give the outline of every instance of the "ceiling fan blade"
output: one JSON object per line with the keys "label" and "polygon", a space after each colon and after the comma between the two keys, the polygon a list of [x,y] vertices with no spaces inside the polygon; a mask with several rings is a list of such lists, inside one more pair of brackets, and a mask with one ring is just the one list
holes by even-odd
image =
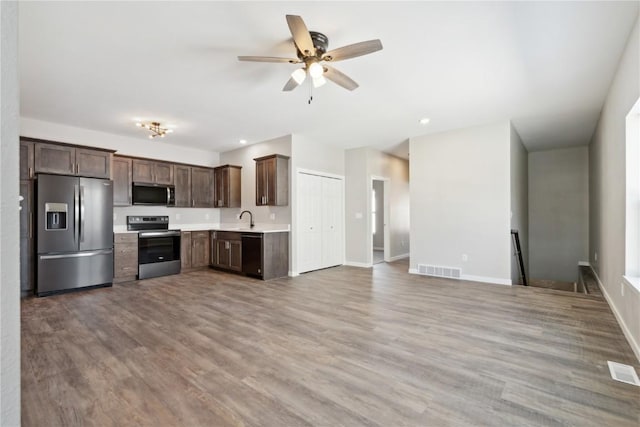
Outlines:
{"label": "ceiling fan blade", "polygon": [[285,58],[277,57],[255,56],[238,56],[239,61],[261,62],[280,63],[300,63],[301,61],[297,59]]}
{"label": "ceiling fan blade", "polygon": [[343,73],[334,68],[325,65],[324,77],[330,80],[348,90],[352,91],[359,87],[357,83],[349,77]]}
{"label": "ceiling fan blade", "polygon": [[303,53],[306,56],[311,56],[315,55],[315,50],[311,36],[303,20],[300,16],[292,15],[286,15],[287,22],[295,43],[299,51]]}
{"label": "ceiling fan blade", "polygon": [[299,86],[299,84],[294,78],[290,78],[287,82],[283,88],[283,91],[291,91],[297,87]]}
{"label": "ceiling fan blade", "polygon": [[338,48],[325,53],[322,58],[322,60],[329,61],[338,61],[352,58],[364,55],[378,51],[383,49],[382,42],[378,39],[372,40],[357,43]]}

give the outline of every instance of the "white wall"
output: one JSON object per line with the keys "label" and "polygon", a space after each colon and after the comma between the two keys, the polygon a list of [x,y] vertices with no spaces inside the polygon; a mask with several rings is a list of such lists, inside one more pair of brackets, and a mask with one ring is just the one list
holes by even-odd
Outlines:
{"label": "white wall", "polygon": [[[410,183],[411,243],[410,270],[416,270],[419,263],[461,268],[464,278],[511,285],[511,269],[510,216],[511,204],[510,181],[510,122],[505,122],[417,137],[410,140]],[[464,253],[469,258],[465,263],[462,259]]]}
{"label": "white wall", "polygon": [[345,171],[346,179],[345,188],[346,198],[345,202],[346,258],[347,263],[356,266],[368,266],[372,265],[371,202],[371,186],[373,177],[389,179],[389,216],[386,221],[389,232],[390,258],[396,259],[409,254],[409,162],[374,149],[366,148],[359,148],[345,151]]}
{"label": "white wall", "polygon": [[17,40],[18,2],[1,1],[0,6],[0,97],[1,101],[0,122],[0,301],[0,426],[20,426],[20,335],[19,226],[18,202],[19,174],[18,170],[19,160],[19,89]]}
{"label": "white wall", "polygon": [[[511,142],[510,152],[511,160],[511,179],[510,183],[511,189],[511,229],[518,230],[525,272],[528,278],[529,264],[529,253],[528,246],[529,238],[528,189],[528,154],[526,149],[522,143],[521,139],[515,128],[511,124],[510,129],[511,134],[510,138]],[[517,255],[512,255],[511,260],[511,279],[514,284],[521,282]],[[515,249],[512,244],[512,253],[515,254]]]}
{"label": "white wall", "polygon": [[[134,138],[49,122],[22,117],[20,121],[22,136],[116,150],[117,154],[149,158],[173,162],[185,163],[203,166],[216,166],[220,164],[218,152],[195,149],[146,138]],[[186,224],[205,224],[220,223],[220,209],[206,208],[175,208],[139,206],[114,207],[114,226],[125,226],[127,215],[170,215],[170,227]],[[169,136],[172,140],[180,135],[176,133]]]}
{"label": "white wall", "polygon": [[574,282],[578,281],[578,266],[579,262],[588,260],[589,207],[588,180],[588,146],[533,152],[529,154],[529,227],[530,231],[529,248],[530,275],[532,279],[538,279]]}
{"label": "white wall", "polygon": [[[255,186],[256,182],[254,158],[275,154],[280,154],[288,156],[292,155],[291,143],[292,139],[291,134],[281,137],[246,146],[220,154],[220,163],[242,166],[241,175],[242,186],[241,195],[241,208],[220,208],[220,222],[227,223],[238,223],[237,214],[246,209],[252,212],[255,224],[291,224],[291,199],[292,195],[291,186],[291,160],[289,160],[289,202],[287,206],[256,206]],[[249,222],[248,218],[244,216],[240,223]],[[275,219],[269,218],[273,213]]]}
{"label": "white wall", "polygon": [[623,283],[622,278],[625,271],[625,137],[626,128],[625,117],[640,96],[640,24],[637,20],[628,42],[611,85],[589,148],[590,190],[590,261],[602,282],[605,294],[637,356],[640,360],[640,293]]}

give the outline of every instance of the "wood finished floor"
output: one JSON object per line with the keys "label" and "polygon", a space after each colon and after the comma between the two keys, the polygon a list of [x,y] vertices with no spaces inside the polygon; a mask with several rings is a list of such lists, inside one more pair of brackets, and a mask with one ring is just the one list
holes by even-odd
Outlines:
{"label": "wood finished floor", "polygon": [[22,301],[22,421],[24,426],[92,425],[99,426],[444,426],[473,425],[496,426],[638,426],[640,421],[640,388],[610,380],[607,359],[639,366],[608,307],[601,298],[551,290],[450,281],[406,274],[406,261],[365,269],[340,267],[266,283],[210,270],[123,284],[110,288]]}

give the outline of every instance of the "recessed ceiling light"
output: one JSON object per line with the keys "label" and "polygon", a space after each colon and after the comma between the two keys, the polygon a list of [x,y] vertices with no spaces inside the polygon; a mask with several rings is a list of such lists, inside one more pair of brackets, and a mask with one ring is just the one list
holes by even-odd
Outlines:
{"label": "recessed ceiling light", "polygon": [[247,140],[243,139],[241,139],[240,138],[239,143],[244,145],[245,144],[247,143]]}
{"label": "recessed ceiling light", "polygon": [[423,118],[419,120],[419,122],[421,125],[425,125],[429,124],[430,120],[429,118]]}

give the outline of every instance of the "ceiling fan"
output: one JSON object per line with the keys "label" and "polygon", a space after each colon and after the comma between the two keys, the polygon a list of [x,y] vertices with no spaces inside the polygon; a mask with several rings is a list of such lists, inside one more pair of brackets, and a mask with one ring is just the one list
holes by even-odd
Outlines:
{"label": "ceiling fan", "polygon": [[290,78],[283,88],[283,91],[290,91],[302,84],[308,74],[312,79],[313,87],[319,87],[326,83],[327,79],[350,91],[357,88],[358,84],[348,76],[327,64],[368,54],[381,50],[383,46],[379,39],[366,41],[349,45],[328,51],[328,37],[321,33],[308,30],[302,18],[295,15],[286,15],[286,19],[296,47],[297,58],[289,58],[258,56],[238,56],[238,60],[242,61],[304,64],[303,68],[299,68],[292,73]]}

